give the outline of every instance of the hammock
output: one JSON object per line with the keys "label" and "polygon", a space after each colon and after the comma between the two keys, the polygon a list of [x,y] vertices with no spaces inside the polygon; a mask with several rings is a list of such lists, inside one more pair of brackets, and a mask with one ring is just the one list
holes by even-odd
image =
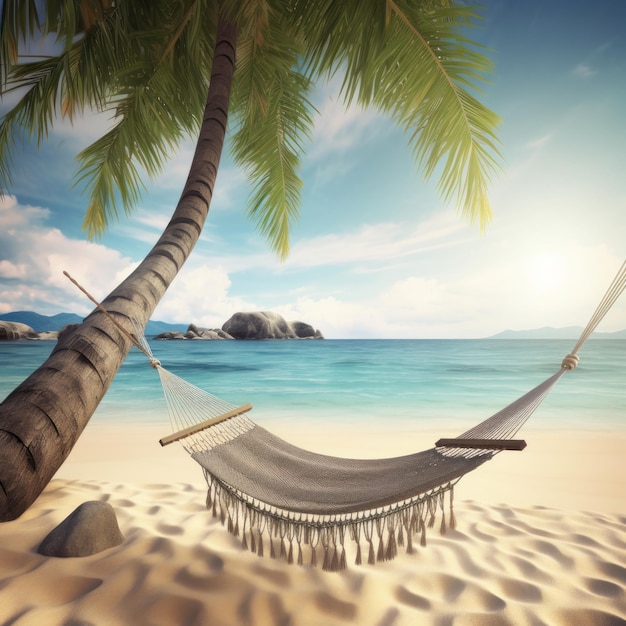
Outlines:
{"label": "hammock", "polygon": [[455,527],[453,508],[454,485],[461,477],[489,460],[502,449],[522,450],[526,442],[512,438],[563,374],[576,365],[578,358],[573,354],[567,356],[558,372],[515,402],[457,438],[439,440],[434,448],[400,457],[381,459],[356,459],[332,457],[301,449],[272,434],[246,416],[252,405],[237,407],[199,389],[163,368],[156,359],[150,362],[159,372],[172,422],[179,431],[159,441],[165,446],[178,440],[202,468],[208,485],[207,505],[233,535],[241,537],[243,546],[262,556],[268,547],[271,557],[280,556],[290,562],[304,563],[303,547],[308,547],[311,565],[317,565],[320,552],[323,569],[333,571],[346,568],[345,540],[348,536],[356,545],[356,564],[362,563],[361,544],[363,539],[368,547],[367,562],[371,564],[395,558],[399,546],[405,545],[408,553],[414,552],[413,538],[418,536],[421,546],[426,545],[426,527],[433,527],[439,515],[441,534],[446,533],[446,526]]}
{"label": "hammock", "polygon": [[137,329],[131,339],[150,358],[150,363],[159,373],[174,432],[160,440],[162,446],[178,441],[202,467],[208,486],[207,505],[233,535],[241,537],[243,546],[262,556],[267,549],[272,556],[303,564],[305,553],[312,566],[322,560],[323,569],[335,571],[346,567],[346,538],[356,544],[356,565],[362,562],[362,542],[367,546],[367,562],[371,564],[395,558],[400,545],[410,553],[414,552],[414,538],[426,545],[426,527],[433,527],[438,516],[441,532],[455,525],[453,510],[454,486],[462,476],[475,469],[503,450],[523,450],[525,441],[513,438],[561,377],[579,363],[578,351],[626,287],[626,265],[625,261],[571,353],[564,358],[558,371],[519,399],[456,438],[438,440],[433,448],[404,456],[382,459],[356,459],[332,457],[301,449],[272,434],[247,417],[252,405],[236,406],[202,390],[166,370],[153,355],[143,333]]}

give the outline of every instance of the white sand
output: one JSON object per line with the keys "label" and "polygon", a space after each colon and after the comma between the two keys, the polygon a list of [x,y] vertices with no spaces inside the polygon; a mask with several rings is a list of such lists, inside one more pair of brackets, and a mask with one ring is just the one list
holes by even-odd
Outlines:
{"label": "white sand", "polygon": [[[524,431],[529,447],[523,452],[503,453],[459,482],[456,492],[457,529],[444,537],[430,531],[427,547],[384,564],[353,566],[338,574],[249,554],[204,509],[204,488],[200,468],[176,445],[161,449],[157,442],[164,433],[151,427],[108,427],[89,425],[71,456],[41,497],[19,520],[0,525],[0,624],[67,625],[90,624],[244,626],[349,624],[391,626],[433,624],[597,626],[626,624],[626,433]],[[61,559],[40,556],[35,550],[46,534],[80,504],[88,500],[106,500],[114,507],[126,542],[92,557]],[[330,454],[373,456],[400,454],[428,447],[439,435],[407,432],[390,434],[374,430],[357,432],[340,426],[331,439],[312,425],[297,431],[277,422],[272,429],[298,444]]]}

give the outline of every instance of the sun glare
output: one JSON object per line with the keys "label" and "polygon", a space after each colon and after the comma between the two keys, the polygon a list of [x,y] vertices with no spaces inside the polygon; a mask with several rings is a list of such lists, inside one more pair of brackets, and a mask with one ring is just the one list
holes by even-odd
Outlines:
{"label": "sun glare", "polygon": [[564,258],[559,253],[547,252],[535,256],[530,259],[528,265],[528,277],[531,284],[538,290],[542,292],[548,292],[552,291],[558,287],[562,281],[564,276],[566,267]]}

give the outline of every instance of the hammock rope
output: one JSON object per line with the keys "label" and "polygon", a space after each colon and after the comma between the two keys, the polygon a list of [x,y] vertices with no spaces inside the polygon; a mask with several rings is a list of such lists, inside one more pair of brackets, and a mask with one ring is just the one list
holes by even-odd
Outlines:
{"label": "hammock rope", "polygon": [[575,356],[582,346],[621,295],[626,287],[626,260],[625,260],[613,280],[593,314],[575,346],[571,354]]}
{"label": "hammock rope", "polygon": [[[166,370],[154,356],[141,328],[136,325],[132,334],[113,318],[108,316],[148,358],[151,365],[159,374],[174,434],[161,439],[162,446],[177,441],[202,467],[207,484],[207,506],[235,536],[241,537],[242,545],[262,556],[268,550],[271,556],[302,564],[306,558],[314,566],[321,560],[323,569],[336,570],[346,567],[346,538],[356,545],[356,564],[363,562],[361,542],[366,544],[368,564],[388,560],[397,554],[398,546],[405,546],[408,553],[414,552],[414,537],[425,545],[427,527],[433,527],[439,517],[441,533],[454,526],[453,499],[454,485],[464,476],[505,449],[523,449],[525,442],[513,438],[564,374],[577,367],[579,350],[626,288],[626,260],[612,282],[571,353],[564,358],[558,371],[526,394],[456,438],[439,440],[433,448],[405,456],[385,459],[355,459],[332,457],[301,449],[272,434],[247,416],[252,405],[237,406],[203,390]],[[99,308],[109,315],[69,274],[65,273]]]}

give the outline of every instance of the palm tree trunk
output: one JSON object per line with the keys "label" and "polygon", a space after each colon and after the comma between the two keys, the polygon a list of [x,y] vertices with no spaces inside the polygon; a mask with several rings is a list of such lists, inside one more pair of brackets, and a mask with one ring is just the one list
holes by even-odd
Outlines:
{"label": "palm tree trunk", "polygon": [[[97,308],[81,324],[62,334],[48,359],[0,404],[0,522],[18,518],[35,500],[65,460],[106,392],[131,346],[130,340]],[[204,116],[189,175],[180,199],[171,220],[157,243],[136,270],[106,297],[102,304],[123,327],[133,332],[131,318],[144,325],[196,244],[208,213],[224,141],[235,61],[236,27],[221,20],[218,24],[211,77]]]}

